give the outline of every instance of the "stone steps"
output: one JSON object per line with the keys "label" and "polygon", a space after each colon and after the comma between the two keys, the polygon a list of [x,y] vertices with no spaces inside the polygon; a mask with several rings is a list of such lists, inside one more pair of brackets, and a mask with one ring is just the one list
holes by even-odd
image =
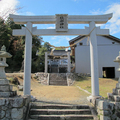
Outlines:
{"label": "stone steps", "polygon": [[50,80],[54,80],[52,79],[57,80],[61,80],[59,79],[64,80],[66,80],[66,73],[50,73],[49,78]]}
{"label": "stone steps", "polygon": [[52,115],[50,114],[58,115],[71,114],[91,114],[91,113],[90,109],[31,109],[30,112],[31,115],[35,115],[39,114],[46,115]]}
{"label": "stone steps", "polygon": [[67,86],[67,81],[65,80],[64,82],[63,80],[61,81],[62,80],[54,81],[53,80],[51,81],[50,79],[49,84],[50,85],[58,85]]}
{"label": "stone steps", "polygon": [[32,102],[30,106],[29,116],[29,120],[39,120],[37,119],[44,120],[93,120],[93,116],[91,115],[91,111],[88,105],[73,105],[57,104],[46,104],[48,103],[43,104],[40,102]]}
{"label": "stone steps", "polygon": [[63,82],[67,80],[65,79],[66,80],[58,79],[54,79],[56,80],[51,79],[50,81],[62,81]]}
{"label": "stone steps", "polygon": [[61,86],[59,85],[63,86],[67,86],[67,78],[65,73],[50,73],[49,78],[49,85],[56,85]]}
{"label": "stone steps", "polygon": [[91,115],[32,115],[31,118],[33,118],[28,120],[39,120],[37,119],[42,120],[93,120],[93,116]]}
{"label": "stone steps", "polygon": [[31,102],[31,108],[38,109],[53,109],[51,108],[56,109],[89,109],[89,106],[87,105],[73,105],[59,104],[43,104],[40,102]]}

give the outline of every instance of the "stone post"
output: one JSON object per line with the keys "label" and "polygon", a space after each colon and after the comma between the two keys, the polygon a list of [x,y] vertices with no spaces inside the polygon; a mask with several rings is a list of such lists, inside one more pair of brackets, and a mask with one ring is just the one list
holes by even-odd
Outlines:
{"label": "stone post", "polygon": [[31,50],[32,46],[32,33],[31,35],[32,29],[32,23],[31,22],[27,22],[26,28],[27,26],[26,32],[25,47],[25,51],[24,66],[24,86],[23,91],[24,89],[23,94],[26,95],[30,95],[31,87],[31,58],[32,54]]}
{"label": "stone post", "polygon": [[47,52],[45,52],[45,73],[49,72],[48,71],[48,64],[47,59],[48,55],[47,57]]}
{"label": "stone post", "polygon": [[71,71],[71,67],[70,58],[70,52],[67,53],[68,59],[68,73],[72,72]]}
{"label": "stone post", "polygon": [[92,31],[90,35],[90,53],[91,67],[91,82],[92,92],[92,96],[99,96],[99,85],[98,70],[98,57],[97,44],[96,29],[94,29],[95,25],[95,22],[93,21],[89,23],[90,29],[90,31]]}

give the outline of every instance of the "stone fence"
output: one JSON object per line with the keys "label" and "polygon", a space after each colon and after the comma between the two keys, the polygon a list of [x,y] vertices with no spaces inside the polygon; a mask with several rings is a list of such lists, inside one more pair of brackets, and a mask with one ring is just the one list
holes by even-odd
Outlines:
{"label": "stone fence", "polygon": [[99,120],[120,120],[120,101],[118,102],[111,101],[103,99],[94,99],[96,100],[92,100],[92,102],[96,111],[97,111],[97,113]]}
{"label": "stone fence", "polygon": [[30,96],[23,96],[23,97],[7,98],[0,98],[0,120],[26,120],[27,115],[29,107],[30,100]]}
{"label": "stone fence", "polygon": [[68,86],[72,86],[74,84],[75,78],[76,78],[74,73],[67,73],[67,84]]}
{"label": "stone fence", "polygon": [[108,99],[100,98],[101,97],[95,98],[94,98],[90,101],[94,106],[95,110],[96,109],[98,116],[100,120],[120,120],[120,81],[116,84],[116,88],[114,90],[113,88],[113,93],[108,93]]}
{"label": "stone fence", "polygon": [[[90,74],[86,74],[80,73],[81,74],[75,73],[55,73],[60,75],[58,76],[66,76],[67,82],[68,87],[69,86],[73,85],[75,80],[79,77],[81,76],[88,77],[90,76]],[[43,85],[49,85],[49,80],[50,76],[49,78],[50,74],[54,74],[52,73],[47,73],[39,72],[34,74],[37,76],[37,79],[39,82],[40,83]],[[62,77],[61,78],[62,80]],[[53,77],[53,79],[54,79],[54,78]]]}
{"label": "stone fence", "polygon": [[37,72],[39,73],[35,73],[35,74],[37,77],[37,79],[39,82],[40,83],[43,85],[49,85],[49,73]]}
{"label": "stone fence", "polygon": [[[49,85],[49,78],[50,74],[53,74],[51,73],[44,73],[38,72],[40,73],[36,73],[36,75],[38,78],[37,79],[39,82],[40,83],[43,85]],[[74,78],[74,73],[55,73],[58,74],[63,74],[58,76],[64,76],[62,75],[67,76],[66,79],[67,77],[67,82],[68,86],[72,85],[73,84],[75,79],[74,80],[75,76]],[[54,79],[54,78],[53,77],[53,79]],[[62,78],[61,77],[61,79],[62,79]]]}

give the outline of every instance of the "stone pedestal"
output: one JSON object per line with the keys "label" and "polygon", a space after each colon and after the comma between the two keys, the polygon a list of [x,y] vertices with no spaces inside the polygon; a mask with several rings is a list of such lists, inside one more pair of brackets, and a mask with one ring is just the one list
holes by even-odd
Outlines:
{"label": "stone pedestal", "polygon": [[10,55],[10,54],[6,52],[6,50],[5,46],[3,46],[0,52],[0,97],[12,97],[16,95],[18,93],[16,91],[12,91],[12,87],[13,86],[9,85],[9,81],[6,79],[5,70],[4,72],[5,67],[8,67],[8,64],[6,62],[6,58],[9,58],[13,55]]}

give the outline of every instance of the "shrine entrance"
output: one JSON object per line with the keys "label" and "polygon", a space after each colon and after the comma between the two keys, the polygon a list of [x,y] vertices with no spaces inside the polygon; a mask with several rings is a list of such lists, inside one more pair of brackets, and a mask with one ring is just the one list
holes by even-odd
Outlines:
{"label": "shrine entrance", "polygon": [[[98,61],[97,44],[97,40],[96,36],[99,35],[109,35],[109,30],[107,29],[100,29],[100,27],[97,27],[94,25],[99,24],[105,24],[112,16],[112,14],[100,15],[75,15],[61,14],[57,14],[54,16],[28,16],[12,15],[11,13],[10,18],[10,19],[14,21],[17,24],[26,24],[26,26],[19,30],[13,30],[13,35],[16,36],[24,36],[26,37],[25,46],[25,55],[24,74],[24,95],[30,95],[31,85],[31,57],[32,39],[32,35],[49,36],[58,36],[64,35],[62,36],[69,35],[83,35],[87,37],[89,36],[90,47],[90,51],[91,69],[91,76],[92,96],[90,97],[99,96],[99,88],[98,69]],[[32,27],[33,24],[54,24],[56,25],[56,29],[37,29],[37,27]],[[89,27],[85,27],[85,29],[68,29],[68,24],[89,24]]]}

